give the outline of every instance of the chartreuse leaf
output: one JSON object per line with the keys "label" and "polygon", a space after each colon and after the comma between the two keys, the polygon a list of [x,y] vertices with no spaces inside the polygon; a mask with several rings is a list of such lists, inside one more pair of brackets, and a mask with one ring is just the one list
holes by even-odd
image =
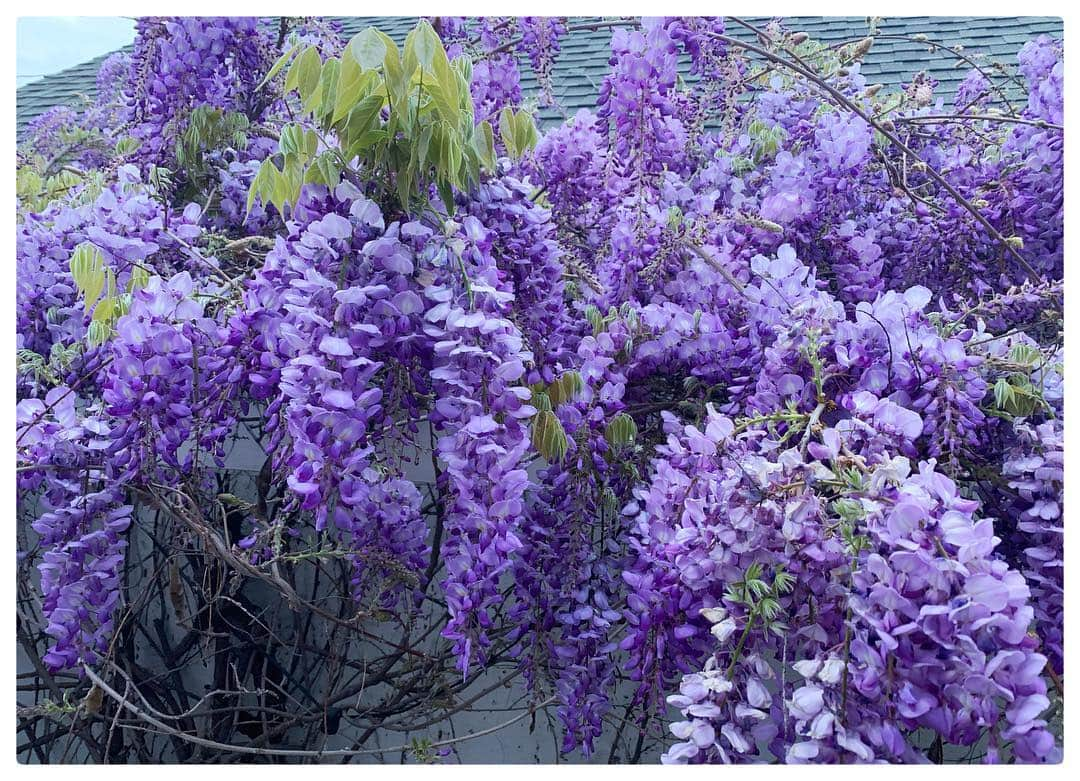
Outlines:
{"label": "chartreuse leaf", "polygon": [[460,90],[457,76],[451,67],[441,40],[433,50],[431,66],[434,83],[430,89],[431,96],[442,119],[454,127],[459,127],[460,113]]}
{"label": "chartreuse leaf", "polygon": [[262,89],[268,83],[280,73],[283,68],[295,54],[299,44],[293,44],[278,58],[261,82],[257,85],[256,90]]}
{"label": "chartreuse leaf", "polygon": [[479,159],[485,168],[492,172],[497,171],[497,159],[494,144],[493,130],[489,121],[485,120],[476,125],[473,137],[473,145]]}
{"label": "chartreuse leaf", "polygon": [[[340,58],[329,58],[324,62],[310,46],[293,58],[285,80],[287,91],[299,93],[305,116],[298,121],[324,130],[330,146],[320,154],[312,130],[283,129],[279,142],[281,156],[263,164],[252,183],[248,199],[249,212],[257,197],[281,210],[287,204],[294,204],[304,183],[334,184],[356,165],[352,173],[370,179],[373,174],[387,195],[393,194],[406,209],[427,200],[433,183],[448,212],[453,213],[456,190],[466,190],[480,179],[482,170],[495,171],[498,165],[494,134],[490,123],[475,124],[469,85],[471,62],[462,56],[450,62],[442,43],[432,26],[423,20],[408,34],[402,51],[391,38],[371,27],[352,38]],[[534,142],[535,126],[528,114],[518,116],[511,112],[503,129],[511,147],[519,151]]]}
{"label": "chartreuse leaf", "polygon": [[423,127],[417,144],[413,147],[416,170],[421,171],[426,169],[429,161],[429,151],[431,147],[431,140],[434,133],[434,127],[430,124]]}
{"label": "chartreuse leaf", "polygon": [[359,66],[364,70],[370,70],[383,66],[387,51],[386,37],[373,27],[368,27],[356,35],[350,40],[347,48]]}
{"label": "chartreuse leaf", "polygon": [[406,38],[406,53],[412,52],[416,58],[419,65],[426,70],[431,71],[436,51],[442,48],[442,42],[432,26],[425,20],[421,20]]}
{"label": "chartreuse leaf", "polygon": [[407,92],[412,73],[406,71],[396,44],[386,35],[376,30],[377,34],[383,42],[385,51],[382,63],[385,84],[389,100],[398,118],[406,111],[408,102]]}
{"label": "chartreuse leaf", "polygon": [[557,416],[551,410],[544,410],[537,413],[532,420],[532,444],[545,459],[553,463],[561,461],[565,456],[568,446],[567,436]]}
{"label": "chartreuse leaf", "polygon": [[511,108],[507,106],[501,110],[499,117],[499,125],[500,137],[510,156],[515,159],[520,157],[516,143],[514,116]]}
{"label": "chartreuse leaf", "polygon": [[459,175],[459,171],[462,160],[462,150],[456,133],[452,131],[447,134],[447,154],[445,162],[445,177],[455,187],[462,187],[462,183]]}
{"label": "chartreuse leaf", "polygon": [[35,198],[41,193],[44,183],[40,175],[32,169],[28,167],[21,167],[17,173],[17,195],[24,200]]}
{"label": "chartreuse leaf", "polygon": [[625,413],[620,412],[609,421],[605,429],[605,438],[612,447],[626,446],[633,443],[637,435],[637,426],[632,417]]}
{"label": "chartreuse leaf", "polygon": [[455,211],[455,205],[452,187],[448,181],[441,179],[437,183],[437,189],[441,199],[449,214],[453,215]]}
{"label": "chartreuse leaf", "polygon": [[1028,366],[1032,366],[1042,360],[1042,353],[1036,346],[1024,343],[1019,343],[1012,346],[1009,353],[1009,358],[1011,362]]}
{"label": "chartreuse leaf", "polygon": [[289,92],[293,90],[297,91],[306,106],[319,83],[322,67],[322,61],[315,46],[309,46],[301,53],[293,63],[286,78],[285,91]]}
{"label": "chartreuse leaf", "polygon": [[515,113],[508,105],[500,113],[499,122],[500,136],[503,143],[511,157],[517,159],[534,146],[538,138],[535,122],[531,114],[524,109]]}
{"label": "chartreuse leaf", "polygon": [[360,141],[364,136],[375,128],[379,117],[379,113],[385,103],[382,96],[378,94],[371,94],[362,99],[351,111],[346,121],[343,134],[348,141],[346,158],[352,158],[358,150],[352,149],[353,145]]}
{"label": "chartreuse leaf", "polygon": [[88,242],[83,242],[74,250],[70,263],[70,267],[73,279],[79,292],[83,295],[85,302],[85,310],[88,315],[94,304],[98,299],[106,285],[106,271],[102,254],[98,248]]}
{"label": "chartreuse leaf", "polygon": [[[552,404],[546,391],[533,388],[532,393],[531,404],[540,412],[552,410]],[[542,382],[539,387],[543,387]]]}
{"label": "chartreuse leaf", "polygon": [[304,183],[322,184],[332,189],[340,183],[341,173],[335,156],[330,153],[325,153],[315,158],[313,162],[304,175]]}
{"label": "chartreuse leaf", "polygon": [[87,340],[91,346],[99,346],[106,343],[109,339],[111,335],[111,329],[108,324],[98,321],[91,321],[88,327],[87,336]]}
{"label": "chartreuse leaf", "polygon": [[100,300],[94,309],[92,320],[100,322],[110,322],[113,317],[116,299],[105,297]]}
{"label": "chartreuse leaf", "polygon": [[464,98],[468,97],[469,89],[471,82],[473,67],[471,59],[463,55],[459,55],[451,63],[458,76],[459,91],[463,99],[461,102],[462,107],[466,107],[467,102],[471,109],[471,99],[467,101]]}
{"label": "chartreuse leaf", "polygon": [[340,62],[338,80],[333,112],[331,116],[331,124],[337,124],[342,118],[346,117],[362,98],[369,92],[371,87],[378,77],[374,70],[366,70],[356,60],[350,47],[346,47]]}
{"label": "chartreuse leaf", "polygon": [[117,141],[114,147],[114,155],[119,158],[127,157],[139,149],[139,140],[130,136],[124,136]]}
{"label": "chartreuse leaf", "polygon": [[133,293],[146,287],[150,279],[149,271],[144,266],[138,265],[131,269],[128,285],[128,292]]}
{"label": "chartreuse leaf", "polygon": [[279,150],[285,159],[296,158],[305,163],[312,158],[317,150],[318,140],[317,136],[313,130],[304,128],[299,125],[287,125],[282,130],[279,139]]}
{"label": "chartreuse leaf", "polygon": [[578,398],[584,389],[584,382],[579,372],[569,371],[564,373],[547,387],[547,393],[553,406],[557,407],[562,404]]}
{"label": "chartreuse leaf", "polygon": [[590,304],[586,306],[584,314],[587,320],[592,327],[594,336],[597,336],[606,326],[605,318],[600,311],[595,305]]}
{"label": "chartreuse leaf", "polygon": [[995,382],[994,393],[996,406],[1000,409],[1004,410],[1008,404],[1012,402],[1013,396],[1013,391],[1011,385],[1006,378],[1002,377]]}
{"label": "chartreuse leaf", "polygon": [[264,160],[254,178],[249,192],[247,204],[247,213],[250,213],[256,197],[260,199],[264,205],[275,204],[275,192],[280,173],[270,158]]}
{"label": "chartreuse leaf", "polygon": [[536,127],[532,115],[527,111],[523,110],[518,112],[514,117],[514,135],[516,147],[519,156],[534,147],[538,138]]}
{"label": "chartreuse leaf", "polygon": [[311,106],[305,104],[305,109],[314,114],[324,117],[323,122],[327,121],[332,114],[336,97],[340,64],[337,59],[330,59],[323,64],[318,85],[309,101]]}

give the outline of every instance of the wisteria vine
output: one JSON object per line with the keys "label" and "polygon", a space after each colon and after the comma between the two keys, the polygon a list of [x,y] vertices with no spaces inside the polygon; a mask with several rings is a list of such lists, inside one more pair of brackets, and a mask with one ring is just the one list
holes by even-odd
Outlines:
{"label": "wisteria vine", "polygon": [[[92,104],[50,110],[32,123],[18,151],[16,435],[20,572],[34,573],[34,606],[19,614],[44,675],[63,675],[101,700],[100,675],[124,690],[144,598],[132,587],[149,544],[158,592],[192,636],[222,637],[219,612],[247,605],[243,582],[269,589],[296,619],[267,629],[267,639],[315,621],[383,646],[377,707],[329,675],[288,695],[370,724],[353,753],[382,725],[432,724],[476,683],[510,671],[532,716],[553,703],[562,753],[611,751],[628,729],[665,762],[944,762],[965,754],[990,762],[1059,762],[1064,679],[1063,192],[1063,44],[1045,35],[1022,46],[1010,78],[976,68],[949,99],[922,75],[894,92],[869,83],[860,68],[876,37],[830,48],[778,20],[762,27],[732,17],[589,21],[548,17],[433,18],[399,41],[365,32],[348,41],[325,19],[140,18],[133,53],[106,60]],[[529,108],[558,104],[557,56],[573,31],[611,29],[610,62],[593,107],[537,134]],[[213,561],[189,612],[183,579],[194,549]],[[116,719],[131,717],[127,691],[111,704]]]}

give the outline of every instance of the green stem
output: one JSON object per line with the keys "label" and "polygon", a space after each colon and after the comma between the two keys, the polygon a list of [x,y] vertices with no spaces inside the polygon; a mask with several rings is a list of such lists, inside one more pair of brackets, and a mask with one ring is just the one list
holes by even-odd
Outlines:
{"label": "green stem", "polygon": [[747,639],[757,617],[756,612],[752,612],[749,616],[747,623],[741,635],[733,654],[733,657],[726,673],[726,678],[730,681],[733,677],[735,668],[738,662]]}

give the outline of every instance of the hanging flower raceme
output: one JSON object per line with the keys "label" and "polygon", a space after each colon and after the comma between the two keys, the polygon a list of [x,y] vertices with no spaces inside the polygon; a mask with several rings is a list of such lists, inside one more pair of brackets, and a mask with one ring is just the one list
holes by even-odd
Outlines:
{"label": "hanging flower raceme", "polygon": [[1017,492],[1017,538],[1023,550],[1023,571],[1031,589],[1038,636],[1056,674],[1062,675],[1064,662],[1063,637],[1064,611],[1064,511],[1063,503],[1064,481],[1064,453],[1063,430],[1060,420],[1054,419],[1036,426],[1017,424],[1018,442],[1003,464],[1002,471],[1010,480],[1009,487]]}
{"label": "hanging flower raceme", "polygon": [[[427,385],[430,342],[422,333],[422,297],[415,278],[414,252],[429,231],[412,223],[386,225],[377,206],[348,185],[341,185],[333,195],[308,201],[300,212],[306,222],[293,221],[291,240],[279,240],[247,292],[249,310],[231,321],[232,340],[252,370],[248,377],[253,397],[270,400],[265,412],[276,457],[275,468],[285,472],[293,508],[312,514],[315,532],[330,529],[354,563],[353,596],[387,603],[401,593],[403,582],[417,586],[428,555],[426,527],[420,515],[420,495],[413,484],[401,478],[390,441],[373,438],[372,432],[394,423],[395,414],[417,412],[413,394]],[[250,548],[257,536],[271,531],[256,529],[243,545]]]}
{"label": "hanging flower raceme", "polygon": [[431,242],[425,256],[436,278],[426,290],[428,335],[435,340],[432,379],[437,399],[431,422],[440,436],[437,451],[446,468],[439,482],[447,494],[443,551],[447,574],[443,585],[451,617],[442,635],[453,641],[459,668],[465,673],[474,659],[483,664],[493,608],[503,600],[498,588],[501,574],[508,569],[513,555],[521,546],[516,530],[524,509],[523,494],[530,481],[524,468],[530,443],[526,420],[535,413],[525,381],[526,367],[533,360],[516,325],[507,318],[514,298],[513,288],[501,276],[491,252],[493,235],[478,219],[469,215],[443,239]]}
{"label": "hanging flower raceme", "polygon": [[184,130],[191,111],[201,105],[243,113],[251,119],[258,118],[269,102],[257,87],[273,61],[274,53],[267,34],[260,29],[257,17],[142,17],[136,23],[137,31],[129,78],[128,117],[134,137],[140,141],[140,158],[161,165],[170,165],[176,139]]}
{"label": "hanging flower raceme", "polygon": [[198,472],[200,458],[224,467],[224,441],[234,422],[230,399],[231,349],[225,342],[225,330],[204,314],[202,305],[193,297],[193,281],[186,271],[166,281],[154,276],[146,288],[136,293],[129,312],[117,321],[115,340],[111,343],[112,360],[104,372],[102,395],[105,411],[115,422],[110,432],[112,441],[108,451],[110,469],[120,478],[173,483],[180,475]]}

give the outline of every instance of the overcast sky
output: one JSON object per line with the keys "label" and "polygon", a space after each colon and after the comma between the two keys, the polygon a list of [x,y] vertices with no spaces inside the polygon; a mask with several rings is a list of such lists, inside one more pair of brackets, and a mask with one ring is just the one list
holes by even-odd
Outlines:
{"label": "overcast sky", "polygon": [[18,17],[16,28],[16,74],[18,86],[78,64],[112,51],[132,42],[135,34],[133,20],[117,17]]}

